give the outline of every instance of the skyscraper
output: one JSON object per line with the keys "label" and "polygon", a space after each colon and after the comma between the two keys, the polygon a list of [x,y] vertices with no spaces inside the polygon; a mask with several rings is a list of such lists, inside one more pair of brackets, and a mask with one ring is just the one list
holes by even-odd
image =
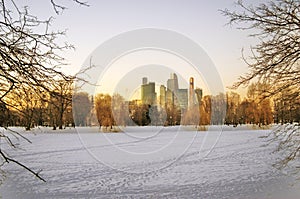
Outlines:
{"label": "skyscraper", "polygon": [[192,77],[190,77],[189,82],[189,101],[188,106],[191,107],[195,104],[196,100],[195,102],[195,98],[194,83],[194,78]]}
{"label": "skyscraper", "polygon": [[179,104],[182,109],[187,109],[188,105],[188,89],[179,89],[175,92],[175,96],[177,97]]}
{"label": "skyscraper", "polygon": [[147,77],[143,77],[142,80],[142,84],[144,85],[148,83],[148,81]]}
{"label": "skyscraper", "polygon": [[166,87],[163,85],[161,85],[160,88],[160,103],[159,101],[160,105],[160,106],[164,107],[166,103]]}
{"label": "skyscraper", "polygon": [[170,106],[176,104],[176,106],[180,106],[181,109],[187,109],[188,105],[188,89],[179,89],[178,78],[176,74],[175,73],[171,73],[170,75],[170,79],[167,80],[167,84],[166,99],[167,106]]}
{"label": "skyscraper", "polygon": [[170,108],[174,106],[174,94],[171,90],[167,89],[166,92],[166,107],[169,108]]}
{"label": "skyscraper", "polygon": [[156,99],[155,84],[156,83],[152,82],[147,83],[147,78],[143,78],[142,82],[144,83],[141,86],[141,97],[142,103],[147,104],[154,104],[156,103]]}
{"label": "skyscraper", "polygon": [[167,89],[174,92],[174,91],[178,90],[179,86],[178,88],[178,79],[176,74],[175,73],[171,73],[170,77],[171,78],[167,80]]}

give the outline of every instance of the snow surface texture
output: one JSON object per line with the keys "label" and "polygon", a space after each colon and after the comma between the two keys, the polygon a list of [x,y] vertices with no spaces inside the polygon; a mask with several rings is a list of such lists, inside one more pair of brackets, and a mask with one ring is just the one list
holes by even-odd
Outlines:
{"label": "snow surface texture", "polygon": [[[87,128],[66,129],[62,131],[53,131],[48,128],[40,128],[23,134],[34,143],[30,144],[19,139],[21,150],[10,150],[11,156],[36,171],[42,170],[41,175],[48,182],[42,182],[23,169],[13,164],[6,164],[3,168],[7,173],[4,183],[0,187],[1,198],[124,198],[275,198],[300,198],[297,181],[289,174],[275,169],[272,165],[276,160],[276,154],[272,153],[276,145],[262,146],[266,141],[259,137],[266,134],[271,130],[250,130],[246,128],[218,127],[213,127],[207,131],[192,131],[193,127],[126,127],[123,133],[100,133],[97,127],[85,127]],[[8,147],[2,142],[1,148]]]}

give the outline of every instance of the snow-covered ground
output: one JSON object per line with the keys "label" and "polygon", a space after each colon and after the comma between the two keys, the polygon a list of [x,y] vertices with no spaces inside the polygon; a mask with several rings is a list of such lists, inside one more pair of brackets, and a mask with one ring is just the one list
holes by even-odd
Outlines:
{"label": "snow-covered ground", "polygon": [[[22,133],[33,142],[31,144],[19,139],[21,150],[9,150],[12,157],[25,164],[36,171],[42,170],[41,175],[48,182],[42,182],[23,169],[13,164],[7,164],[2,168],[7,172],[4,183],[0,187],[1,198],[155,198],[283,198],[300,198],[298,182],[290,174],[275,169],[272,165],[276,160],[276,154],[272,154],[275,145],[263,146],[265,139],[259,137],[267,134],[271,130],[254,130],[244,127],[237,128],[227,127],[213,127],[207,131],[193,131],[192,127],[128,127],[123,129],[124,133],[99,133],[96,127],[69,129],[53,131],[47,128],[41,128]],[[8,147],[2,142],[1,148]]]}

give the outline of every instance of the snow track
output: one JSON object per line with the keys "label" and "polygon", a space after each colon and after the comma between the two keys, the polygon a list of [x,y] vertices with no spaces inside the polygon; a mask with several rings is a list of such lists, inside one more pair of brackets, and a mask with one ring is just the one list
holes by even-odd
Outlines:
{"label": "snow track", "polygon": [[[187,131],[179,133],[178,137],[169,146],[158,152],[125,155],[126,150],[136,152],[152,151],[170,141],[175,132],[167,131],[159,137],[154,137],[150,139],[139,139],[129,138],[123,133],[117,133],[105,134],[116,144],[113,145],[103,138],[103,134],[95,132],[95,128],[80,129],[86,133],[79,135],[70,132],[62,133],[47,133],[25,134],[34,144],[20,143],[24,150],[12,151],[12,157],[16,158],[35,170],[43,170],[41,174],[48,182],[43,183],[24,170],[12,164],[8,164],[4,168],[7,173],[6,180],[0,188],[0,192],[3,198],[277,198],[299,198],[296,186],[289,186],[295,181],[291,176],[273,168],[272,165],[276,159],[276,154],[272,154],[274,146],[261,147],[265,141],[258,136],[265,135],[268,131],[256,131],[252,130],[238,131],[223,131],[219,141],[211,151],[219,134],[213,131],[208,134],[202,150],[200,150],[205,133],[198,131],[195,139],[195,133]],[[124,149],[122,156],[117,152]],[[147,137],[148,132],[140,132]],[[97,160],[103,157],[103,162]],[[83,140],[86,146],[81,145]],[[139,133],[137,128],[134,133]]]}

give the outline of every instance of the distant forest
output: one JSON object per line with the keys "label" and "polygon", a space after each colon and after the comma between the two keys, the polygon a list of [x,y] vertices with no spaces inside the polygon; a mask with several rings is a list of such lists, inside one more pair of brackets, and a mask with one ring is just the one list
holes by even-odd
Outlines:
{"label": "distant forest", "polygon": [[13,106],[9,107],[2,103],[0,107],[1,112],[0,119],[1,126],[23,126],[28,130],[36,126],[50,126],[54,128],[62,128],[70,126],[98,126],[108,128],[115,126],[130,126],[134,125],[143,126],[149,125],[158,126],[189,125],[214,125],[225,124],[229,125],[250,124],[255,124],[260,126],[267,125],[274,123],[292,123],[300,121],[300,102],[296,100],[289,95],[287,90],[281,92],[271,98],[268,97],[268,85],[257,83],[251,84],[248,88],[247,96],[242,100],[238,93],[234,92],[221,93],[215,96],[206,95],[195,104],[185,110],[180,108],[179,104],[175,102],[171,105],[162,106],[158,104],[142,104],[139,100],[125,101],[121,95],[117,94],[112,95],[99,93],[93,97],[84,92],[75,92],[70,82],[66,83],[61,81],[60,87],[55,89],[56,95],[47,94],[45,91],[38,92],[29,87],[25,87],[11,93],[7,98]]}

